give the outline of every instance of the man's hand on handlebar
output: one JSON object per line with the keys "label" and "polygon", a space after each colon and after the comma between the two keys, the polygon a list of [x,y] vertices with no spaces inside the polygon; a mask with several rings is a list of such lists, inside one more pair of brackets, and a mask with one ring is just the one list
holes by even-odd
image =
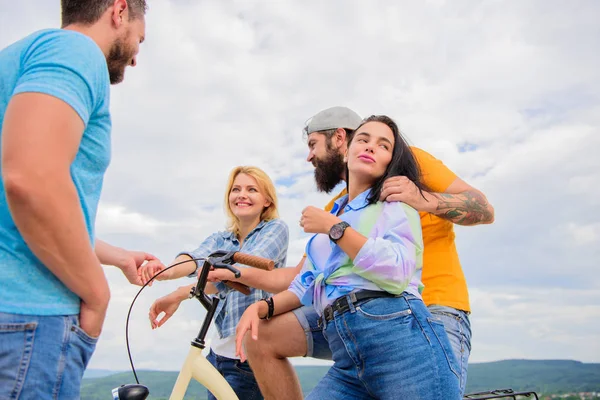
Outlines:
{"label": "man's hand on handlebar", "polygon": [[225,269],[217,268],[219,269],[213,269],[209,272],[207,277],[207,281],[212,282],[231,281],[235,280],[235,278],[234,273],[229,270]]}

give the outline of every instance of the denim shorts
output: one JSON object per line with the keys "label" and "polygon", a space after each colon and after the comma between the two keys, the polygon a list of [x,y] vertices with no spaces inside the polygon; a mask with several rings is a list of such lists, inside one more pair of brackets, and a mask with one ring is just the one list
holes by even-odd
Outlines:
{"label": "denim shorts", "polygon": [[78,315],[60,316],[36,316],[0,313],[0,399],[36,400],[55,399],[79,399],[82,376],[93,353],[98,339],[90,337],[79,327]]}
{"label": "denim shorts", "polygon": [[323,329],[319,322],[319,316],[313,306],[304,306],[293,310],[293,312],[304,330],[307,343],[307,354],[304,356],[325,360],[332,360],[332,354],[327,341],[323,334]]}

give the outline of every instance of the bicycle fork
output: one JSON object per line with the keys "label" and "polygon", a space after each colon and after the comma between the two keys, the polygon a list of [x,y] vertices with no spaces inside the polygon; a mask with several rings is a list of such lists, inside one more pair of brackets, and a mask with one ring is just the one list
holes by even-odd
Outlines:
{"label": "bicycle fork", "polygon": [[188,386],[191,379],[194,378],[204,386],[219,400],[238,400],[237,396],[225,379],[202,354],[202,349],[195,346],[191,346],[190,350],[179,374],[169,400],[176,400],[183,399]]}
{"label": "bicycle fork", "polygon": [[[170,396],[170,400],[178,400],[183,399],[188,386],[191,379],[194,378],[210,391],[218,400],[238,400],[237,396],[231,387],[217,369],[202,355],[202,351],[205,347],[205,337],[207,333],[215,312],[220,300],[218,297],[209,297],[202,291],[198,292],[194,289],[190,296],[198,298],[207,311],[203,325],[197,337],[191,342],[191,346]],[[199,280],[202,285],[206,278],[204,273]]]}

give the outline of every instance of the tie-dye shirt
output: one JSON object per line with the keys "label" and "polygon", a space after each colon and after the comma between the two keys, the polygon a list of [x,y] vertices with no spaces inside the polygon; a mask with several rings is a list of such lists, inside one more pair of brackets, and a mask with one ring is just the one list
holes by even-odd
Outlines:
{"label": "tie-dye shirt", "polygon": [[323,309],[337,298],[358,290],[382,290],[393,294],[410,293],[420,298],[423,288],[421,276],[423,244],[420,217],[416,210],[402,202],[378,202],[374,204],[368,204],[369,189],[358,196],[349,203],[347,195],[337,200],[331,212],[336,216],[343,207],[345,212],[338,217],[368,239],[352,261],[337,244],[330,241],[327,234],[317,234],[311,237],[306,247],[306,259],[301,272],[296,277],[289,288],[300,300],[303,305],[312,305],[320,316]]}

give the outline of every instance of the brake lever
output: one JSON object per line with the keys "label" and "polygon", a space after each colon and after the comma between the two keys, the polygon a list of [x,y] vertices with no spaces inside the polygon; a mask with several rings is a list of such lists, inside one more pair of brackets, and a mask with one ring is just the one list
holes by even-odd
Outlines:
{"label": "brake lever", "polygon": [[222,268],[227,269],[233,273],[236,279],[241,277],[241,272],[237,269],[231,265],[224,263],[220,262],[217,262],[211,265],[215,268]]}

